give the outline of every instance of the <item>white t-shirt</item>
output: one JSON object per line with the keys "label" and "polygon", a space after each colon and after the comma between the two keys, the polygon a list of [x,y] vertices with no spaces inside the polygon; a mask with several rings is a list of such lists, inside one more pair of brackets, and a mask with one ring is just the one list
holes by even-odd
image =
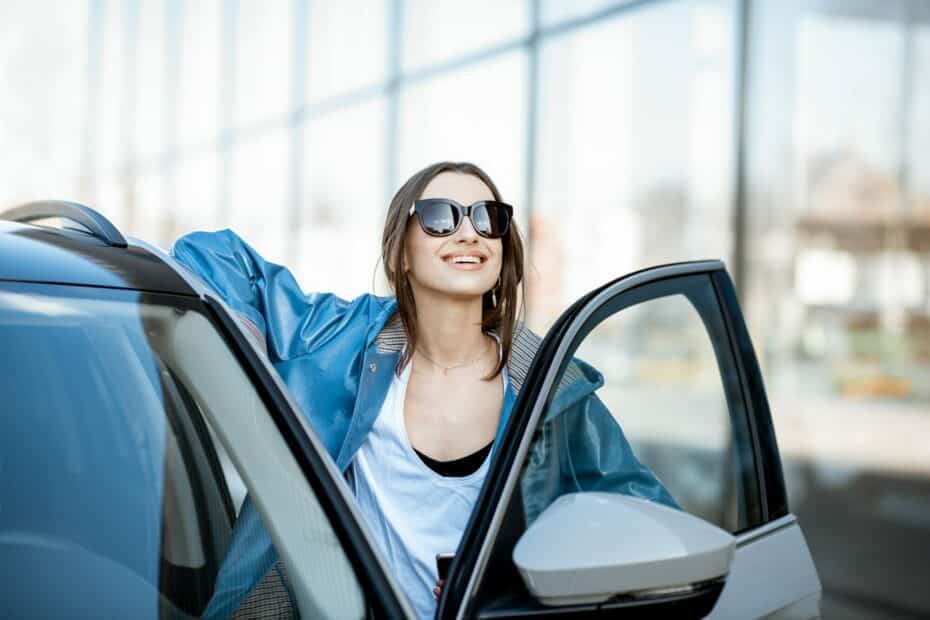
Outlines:
{"label": "white t-shirt", "polygon": [[[399,583],[409,596],[420,618],[425,620],[434,617],[436,604],[432,591],[437,581],[436,554],[455,552],[486,475],[489,458],[473,473],[462,477],[445,477],[430,469],[414,451],[407,436],[403,408],[411,364],[407,363],[400,377],[394,376],[382,407],[369,435],[351,463],[349,480],[365,520]],[[502,372],[505,392],[509,382],[505,367]]]}

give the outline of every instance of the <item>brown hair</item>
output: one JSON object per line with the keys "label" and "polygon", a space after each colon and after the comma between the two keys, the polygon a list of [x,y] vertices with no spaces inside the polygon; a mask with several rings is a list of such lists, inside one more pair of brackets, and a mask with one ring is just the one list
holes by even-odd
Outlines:
{"label": "brown hair", "polygon": [[[403,267],[406,231],[409,218],[409,208],[422,194],[432,179],[445,171],[475,176],[487,186],[496,200],[501,200],[499,191],[488,175],[476,165],[465,162],[439,162],[426,167],[413,175],[398,190],[391,201],[386,216],[382,239],[382,259],[386,276],[397,297],[397,310],[400,315],[407,338],[407,348],[395,368],[398,375],[410,360],[417,344],[416,305],[412,290]],[[501,238],[503,251],[499,286],[492,290],[496,294],[497,306],[492,305],[492,291],[485,292],[482,299],[482,332],[494,331],[500,339],[502,347],[502,358],[492,373],[485,377],[486,381],[495,378],[508,362],[516,327],[519,286],[525,300],[524,265],[524,245],[516,223],[512,220],[507,234]],[[521,318],[526,309],[520,306]]]}

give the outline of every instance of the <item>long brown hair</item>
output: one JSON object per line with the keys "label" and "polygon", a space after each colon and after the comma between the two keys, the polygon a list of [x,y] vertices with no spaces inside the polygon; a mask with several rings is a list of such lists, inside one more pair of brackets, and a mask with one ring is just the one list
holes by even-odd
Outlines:
{"label": "long brown hair", "polygon": [[[410,360],[417,344],[416,306],[413,292],[403,267],[406,231],[409,218],[409,208],[422,194],[432,179],[445,171],[475,176],[487,186],[496,200],[501,200],[499,190],[487,174],[475,164],[464,162],[439,162],[426,167],[413,175],[398,190],[391,201],[386,216],[382,239],[382,259],[386,277],[397,297],[397,310],[400,315],[407,338],[407,347],[394,370],[398,375]],[[502,255],[500,285],[484,294],[482,300],[482,332],[494,331],[500,339],[502,347],[502,358],[492,373],[483,379],[490,380],[496,377],[508,362],[516,326],[519,299],[517,287],[525,300],[524,265],[524,248],[522,238],[515,221],[511,220],[508,232],[502,239]],[[492,290],[498,299],[495,307],[492,303]],[[521,321],[526,310],[521,304]]]}

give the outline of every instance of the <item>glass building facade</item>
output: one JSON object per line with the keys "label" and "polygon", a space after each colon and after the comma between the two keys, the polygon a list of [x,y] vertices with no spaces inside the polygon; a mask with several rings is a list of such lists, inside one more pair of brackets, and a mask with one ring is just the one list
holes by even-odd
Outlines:
{"label": "glass building facade", "polygon": [[0,59],[5,84],[0,99],[0,208],[39,198],[69,198],[98,208],[126,233],[166,246],[189,230],[232,227],[268,258],[291,267],[306,290],[329,290],[349,298],[366,291],[388,294],[378,259],[384,212],[395,189],[413,172],[437,160],[471,160],[486,169],[515,209],[529,247],[527,321],[542,333],[573,300],[599,284],[640,267],[699,258],[723,258],[736,282],[767,383],[791,496],[822,576],[829,610],[840,618],[930,614],[925,559],[930,551],[930,140],[930,3],[920,0],[521,0],[456,2],[449,0],[96,0],[55,3],[17,0],[0,5]]}

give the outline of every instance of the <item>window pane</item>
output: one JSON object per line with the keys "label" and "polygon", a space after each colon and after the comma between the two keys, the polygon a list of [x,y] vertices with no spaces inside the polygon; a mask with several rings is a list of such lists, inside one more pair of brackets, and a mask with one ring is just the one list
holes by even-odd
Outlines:
{"label": "window pane", "polygon": [[[205,0],[201,2],[181,3],[180,15],[181,38],[179,56],[178,94],[179,98],[177,118],[179,144],[185,146],[217,139],[219,133],[220,111],[221,68],[223,60],[222,42],[223,7],[220,0]],[[232,105],[224,101],[222,105]]]}
{"label": "window pane", "polygon": [[136,161],[142,160],[150,166],[162,152],[165,146],[165,131],[163,115],[167,95],[166,66],[168,59],[166,39],[166,7],[160,3],[140,3],[138,10],[138,30],[136,44],[137,64],[133,72],[135,102],[133,136],[133,156]]}
{"label": "window pane", "polygon": [[569,2],[562,0],[541,0],[540,4],[541,20],[542,25],[549,26],[567,20],[587,17],[595,13],[621,5],[629,4],[631,0],[573,0]]}
{"label": "window pane", "polygon": [[[752,15],[748,133],[747,274],[743,305],[764,366],[792,512],[798,515],[828,594],[842,592],[844,600],[894,601],[903,614],[930,614],[930,592],[924,587],[921,573],[930,539],[930,513],[921,502],[928,494],[930,455],[922,439],[930,430],[930,272],[926,212],[928,125],[928,5],[924,2],[794,0],[755,3]],[[824,617],[854,615],[844,604],[840,612],[824,606]],[[868,617],[872,612],[865,603],[855,612]]]}
{"label": "window pane", "polygon": [[299,235],[297,277],[306,290],[332,292],[346,299],[351,299],[366,291],[371,291],[376,270],[379,294],[389,294],[381,276],[383,270],[379,262],[384,218],[387,207],[384,155],[384,131],[385,101],[379,98],[311,121],[302,128],[305,164],[301,178],[304,194],[302,227]]}
{"label": "window pane", "polygon": [[910,113],[909,124],[912,129],[907,137],[909,150],[907,161],[911,208],[919,218],[930,216],[930,162],[926,156],[930,151],[930,115],[925,111],[930,110],[930,5],[917,5],[924,8],[924,14],[919,23],[909,25],[911,41],[912,85],[913,91],[910,97]]}
{"label": "window pane", "polygon": [[[762,522],[752,451],[737,372],[712,285],[707,275],[659,282],[626,293],[599,309],[581,333],[583,339],[573,359],[556,381],[561,393],[574,393],[572,383],[599,371],[603,376],[603,385],[594,392],[626,437],[636,458],[655,475],[681,508],[734,533]],[[562,494],[590,490],[634,494],[642,488],[642,479],[620,435],[596,417],[597,404],[591,404],[580,428],[564,427],[577,417],[563,410],[558,391],[543,416],[545,422],[533,443],[522,478],[528,524]],[[589,472],[582,468],[593,459],[599,465]],[[585,372],[585,363],[596,370]],[[563,472],[570,466],[571,477]]]}
{"label": "window pane", "polygon": [[[798,91],[802,96],[795,98],[795,133],[799,157],[795,161],[798,185],[804,196],[794,207],[824,211],[874,209],[888,212],[898,208],[897,196],[889,192],[882,193],[880,204],[868,205],[843,194],[842,168],[864,166],[883,176],[893,175],[900,162],[897,127],[899,107],[888,95],[901,93],[901,73],[887,68],[902,65],[903,31],[893,22],[877,23],[857,18],[812,14],[803,17],[799,22],[796,42]],[[850,84],[848,72],[836,70],[843,66],[855,69],[857,79]],[[855,107],[848,105],[850,97],[856,101]]]}
{"label": "window pane", "polygon": [[123,175],[110,174],[98,176],[94,180],[93,198],[91,205],[109,219],[119,229],[124,229],[130,227],[134,216],[133,203],[130,186]]}
{"label": "window pane", "polygon": [[237,142],[231,152],[231,168],[229,197],[230,205],[222,205],[219,217],[270,260],[282,264],[285,260],[285,240],[289,191],[289,132],[278,130],[247,140]]}
{"label": "window pane", "polygon": [[622,274],[646,266],[689,259],[728,258],[732,241],[730,218],[732,163],[733,24],[729,3],[658,3],[547,41],[542,47],[540,68],[539,135],[537,139],[532,259],[539,279],[530,278],[530,324],[542,332],[557,317],[561,310],[587,291]]}
{"label": "window pane", "polygon": [[309,17],[309,57],[307,61],[307,100],[316,101],[378,83],[385,78],[388,61],[386,16],[388,3],[363,0],[315,0],[310,2]]}
{"label": "window pane", "polygon": [[133,215],[131,224],[123,229],[122,232],[164,246],[170,241],[166,236],[166,220],[171,214],[166,207],[164,178],[164,174],[160,169],[156,168],[144,172],[135,178],[132,188]]}
{"label": "window pane", "polygon": [[[404,18],[402,44],[402,66],[405,71],[428,65],[438,64],[494,45],[517,39],[526,35],[528,29],[527,2],[523,0],[479,0],[465,3],[452,0],[410,0],[404,4]],[[475,96],[481,91],[471,91],[464,89],[459,94]],[[502,93],[506,90],[494,91],[482,91],[488,93]]]}
{"label": "window pane", "polygon": [[[0,569],[19,578],[18,596],[0,599],[4,617],[157,617],[199,616],[228,582],[217,579],[220,566],[236,546],[230,546],[235,510],[229,487],[244,483],[276,545],[280,560],[245,602],[251,612],[271,609],[292,618],[298,603],[304,616],[362,617],[365,602],[348,559],[287,445],[236,358],[192,300],[126,292],[8,284],[0,289],[0,382],[8,405],[0,421],[0,447],[5,475],[0,478],[0,533]],[[286,589],[287,574],[295,575],[295,603]]]}
{"label": "window pane", "polygon": [[209,150],[204,153],[185,157],[176,163],[174,175],[175,189],[174,194],[176,198],[172,205],[165,205],[171,211],[175,229],[169,238],[174,239],[180,234],[193,230],[215,228],[221,226],[217,216],[217,196],[220,165],[220,157],[217,151]]}
{"label": "window pane", "polygon": [[95,151],[92,155],[95,173],[99,175],[113,172],[127,160],[129,144],[125,141],[125,127],[129,105],[126,94],[132,86],[128,81],[134,76],[127,66],[132,57],[128,52],[131,42],[130,37],[132,20],[131,9],[127,3],[108,3],[102,8],[100,22],[102,30],[96,61],[99,69],[95,85],[98,91],[93,99],[97,108],[91,111],[94,116],[94,141]]}
{"label": "window pane", "polygon": [[234,124],[237,128],[272,119],[282,120],[293,105],[291,90],[294,52],[294,2],[290,0],[271,0],[264,2],[238,2],[238,16],[236,28]]}
{"label": "window pane", "polygon": [[0,140],[3,146],[0,155],[0,209],[40,197],[77,197],[82,154],[87,147],[84,133],[87,86],[88,38],[87,25],[89,20],[87,3],[20,2],[0,2],[0,23],[5,25],[0,52],[0,73],[3,83],[0,99]]}
{"label": "window pane", "polygon": [[438,161],[471,161],[484,169],[498,186],[505,201],[512,202],[517,213],[524,212],[526,109],[526,58],[524,53],[516,52],[456,72],[406,87],[401,93],[400,148],[399,160],[400,182],[425,166]]}

